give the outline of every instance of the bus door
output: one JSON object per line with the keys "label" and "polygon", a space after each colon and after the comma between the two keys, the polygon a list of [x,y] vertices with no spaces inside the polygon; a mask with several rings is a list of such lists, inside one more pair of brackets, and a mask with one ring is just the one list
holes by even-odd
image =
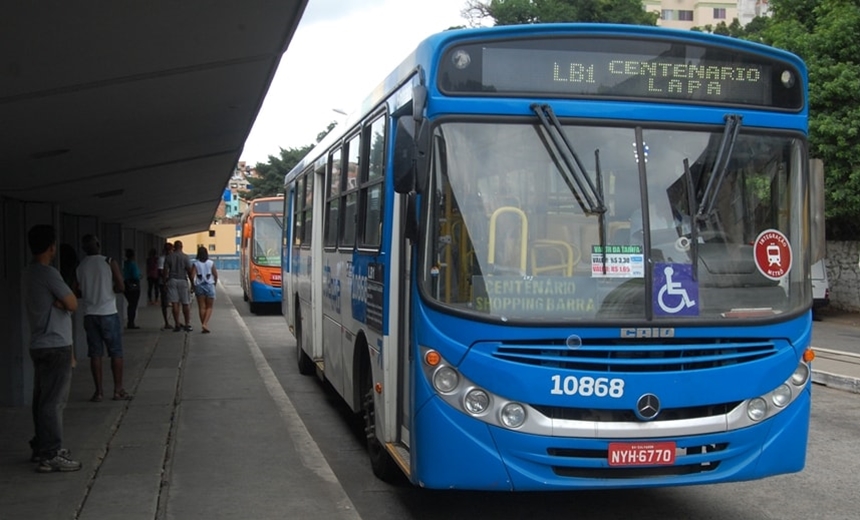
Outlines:
{"label": "bus door", "polygon": [[411,242],[404,237],[404,223],[406,219],[406,196],[396,194],[393,212],[400,217],[393,219],[391,267],[389,304],[392,311],[389,316],[389,342],[385,365],[386,387],[398,389],[395,393],[387,392],[385,405],[388,418],[386,422],[386,437],[407,448],[410,446],[411,402],[411,374],[410,365],[413,360],[411,356],[411,327],[410,323],[411,309]]}

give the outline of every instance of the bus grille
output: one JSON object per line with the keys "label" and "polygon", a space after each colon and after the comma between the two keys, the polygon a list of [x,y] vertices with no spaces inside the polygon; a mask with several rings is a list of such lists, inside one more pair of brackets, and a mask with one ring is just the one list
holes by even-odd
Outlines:
{"label": "bus grille", "polygon": [[[530,404],[531,406],[546,417],[557,420],[588,421],[607,423],[617,422],[624,423],[641,422],[631,410],[560,407]],[[658,416],[650,422],[670,421],[707,418],[726,415],[736,408],[742,401],[697,406],[672,408],[663,408]]]}
{"label": "bus grille", "polygon": [[600,460],[605,461],[608,457],[608,450],[603,450],[552,448],[547,449],[548,455],[555,458],[557,463],[552,466],[553,471],[557,476],[574,478],[603,479],[639,479],[644,478],[699,474],[709,472],[718,468],[723,454],[728,447],[728,443],[720,443],[676,449],[676,464],[671,466],[627,467],[595,467],[594,462]]}
{"label": "bus grille", "polygon": [[568,347],[563,339],[555,342],[540,341],[530,342],[526,341],[499,343],[492,355],[497,359],[528,365],[597,372],[630,373],[688,371],[701,370],[736,365],[760,360],[775,354],[777,350],[774,343],[760,340],[697,338],[661,338],[650,340],[646,339],[626,340],[592,340],[584,339],[582,345],[576,348]]}

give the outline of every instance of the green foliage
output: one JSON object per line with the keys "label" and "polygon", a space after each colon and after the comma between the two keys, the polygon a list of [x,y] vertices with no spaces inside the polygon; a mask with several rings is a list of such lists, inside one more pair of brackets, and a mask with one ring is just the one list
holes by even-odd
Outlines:
{"label": "green foliage", "polygon": [[[251,179],[251,191],[239,191],[239,196],[249,200],[262,197],[273,196],[283,192],[284,178],[315,145],[307,145],[299,148],[281,149],[278,157],[269,154],[267,163],[257,163],[255,169],[257,174],[256,178]],[[337,122],[331,122],[324,131],[317,134],[316,143],[321,142],[336,126]]]}
{"label": "green foliage", "polygon": [[855,36],[860,33],[860,4],[851,0],[772,0],[773,18],[761,32],[764,42],[796,53],[804,59],[809,69],[810,133],[810,156],[823,159],[825,167],[825,199],[828,239],[857,239],[860,235],[860,166],[860,100],[860,42]]}
{"label": "green foliage", "polygon": [[285,175],[312,149],[312,144],[300,148],[280,149],[279,157],[268,155],[268,163],[257,163],[255,169],[258,176],[250,179],[251,189],[246,192],[240,192],[240,196],[249,200],[261,197],[272,196],[283,192],[284,181]]}
{"label": "green foliage", "polygon": [[480,21],[488,18],[492,19],[495,25],[508,25],[541,23],[574,22],[615,23],[646,25],[656,25],[659,13],[645,11],[641,0],[469,0],[465,13],[472,21],[473,26]]}

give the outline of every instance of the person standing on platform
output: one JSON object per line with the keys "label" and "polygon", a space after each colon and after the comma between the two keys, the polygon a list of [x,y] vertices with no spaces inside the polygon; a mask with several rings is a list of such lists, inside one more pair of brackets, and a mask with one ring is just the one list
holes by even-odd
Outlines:
{"label": "person standing on platform", "polygon": [[173,246],[170,242],[166,242],[163,247],[163,254],[158,257],[157,266],[157,271],[159,283],[159,294],[161,302],[161,309],[164,323],[162,327],[166,330],[169,330],[173,328],[170,324],[168,318],[168,310],[170,306],[167,297],[167,282],[166,273],[164,268],[166,258],[173,252]]}
{"label": "person standing on platform", "polygon": [[[168,284],[168,300],[171,304],[174,321],[174,333],[183,330],[187,332],[193,331],[190,325],[190,291],[189,280],[192,284],[190,260],[183,250],[183,245],[180,240],[176,240],[173,245],[173,252],[166,257],[164,267]],[[179,325],[180,304],[184,320],[184,326]]]}
{"label": "person standing on platform", "polygon": [[31,460],[38,463],[35,471],[43,473],[79,471],[82,466],[80,462],[71,459],[70,452],[63,447],[63,412],[69,397],[73,357],[72,314],[77,308],[77,299],[58,271],[51,264],[57,252],[56,233],[53,227],[48,225],[35,225],[28,231],[28,244],[34,261],[27,267],[25,278],[25,303],[30,332],[30,343],[29,350],[34,369],[32,407],[35,434],[30,443],[32,454]]}
{"label": "person standing on platform", "polygon": [[100,241],[93,235],[85,235],[82,240],[83,249],[86,254],[77,270],[77,280],[78,292],[84,305],[84,326],[86,332],[91,371],[96,390],[89,401],[100,403],[103,399],[103,378],[102,361],[106,350],[110,358],[114,387],[113,400],[126,400],[132,398],[123,387],[123,360],[121,320],[117,311],[116,293],[124,293],[124,283],[120,268],[116,261],[100,254]]}
{"label": "person standing on platform", "polygon": [[160,283],[159,272],[159,259],[155,248],[149,249],[149,251],[146,261],[147,295],[148,305],[153,305],[158,301],[160,289],[159,288]]}
{"label": "person standing on platform", "polygon": [[125,260],[123,264],[124,294],[127,301],[127,329],[139,329],[135,322],[139,300],[141,293],[140,280],[141,276],[140,271],[135,260],[135,254],[133,249],[126,249],[125,254]]}

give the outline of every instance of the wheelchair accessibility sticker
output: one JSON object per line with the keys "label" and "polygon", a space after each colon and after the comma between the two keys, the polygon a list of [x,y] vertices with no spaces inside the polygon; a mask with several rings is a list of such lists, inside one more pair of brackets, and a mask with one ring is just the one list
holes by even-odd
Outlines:
{"label": "wheelchair accessibility sticker", "polygon": [[656,315],[669,316],[699,316],[698,291],[698,285],[692,275],[692,265],[688,264],[664,263],[657,263],[654,272],[653,310]]}

